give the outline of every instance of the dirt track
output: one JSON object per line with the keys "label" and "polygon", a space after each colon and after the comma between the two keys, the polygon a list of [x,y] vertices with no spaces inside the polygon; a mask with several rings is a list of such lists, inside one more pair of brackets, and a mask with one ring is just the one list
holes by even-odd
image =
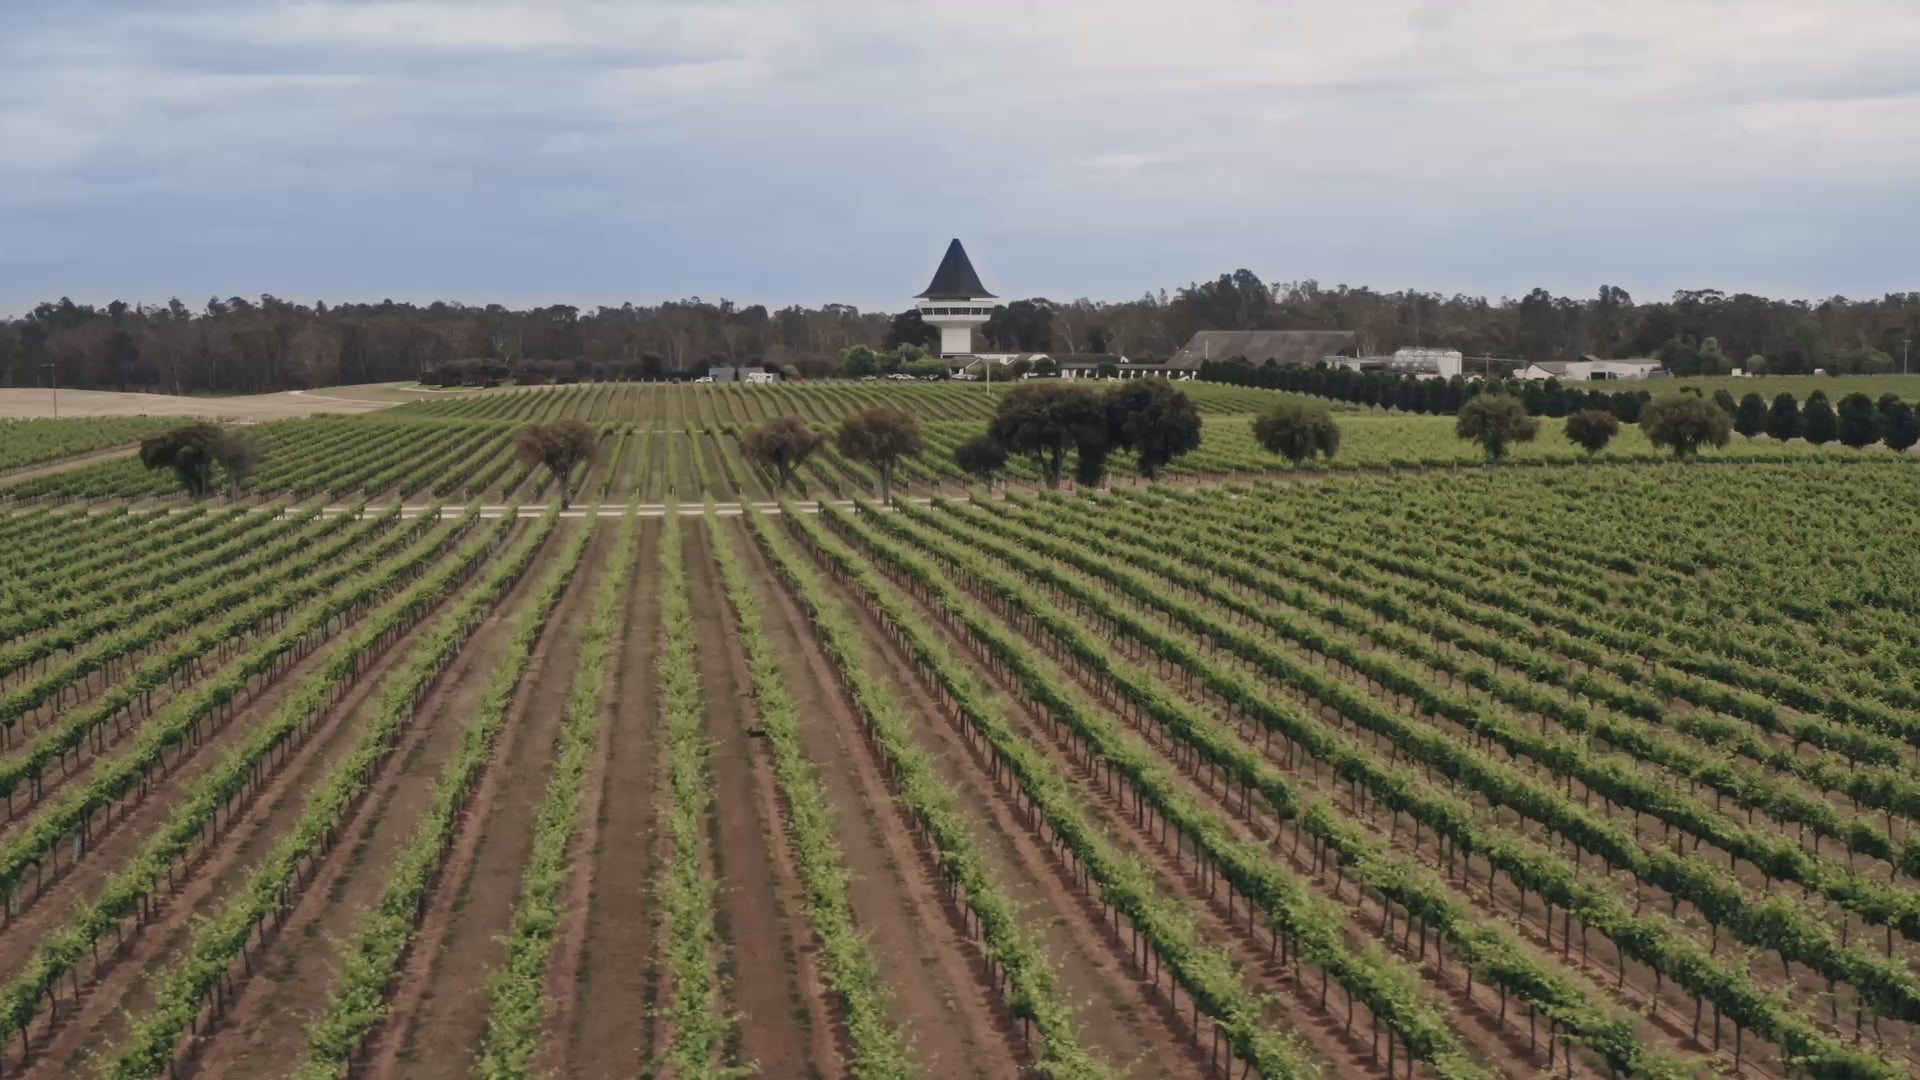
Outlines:
{"label": "dirt track", "polygon": [[[388,408],[406,398],[394,394],[368,398],[345,397],[328,390],[225,397],[204,397],[88,390],[58,390],[58,415],[63,418],[143,416],[203,417],[231,421],[262,421],[300,417],[325,413],[362,413]],[[44,389],[0,389],[0,418],[41,418],[55,416],[55,391]]]}

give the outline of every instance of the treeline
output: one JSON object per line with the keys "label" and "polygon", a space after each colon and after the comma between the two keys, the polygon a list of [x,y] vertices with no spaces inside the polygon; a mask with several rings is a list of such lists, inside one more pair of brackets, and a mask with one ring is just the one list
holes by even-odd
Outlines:
{"label": "treeline", "polygon": [[196,312],[176,299],[159,308],[115,302],[101,309],[64,300],[39,305],[24,318],[0,322],[0,386],[44,386],[55,376],[64,387],[191,393],[251,393],[351,383],[418,379],[437,369],[473,370],[478,378],[532,376],[531,381],[566,381],[577,378],[641,378],[695,375],[714,363],[802,363],[814,374],[829,373],[840,350],[856,344],[879,345],[888,335],[891,318],[842,305],[776,310],[694,300],[583,311],[565,304],[527,310],[440,303],[422,306],[385,301],[378,304],[302,305],[263,295],[259,301],[215,299]]}
{"label": "treeline", "polygon": [[1521,399],[1530,415],[1560,417],[1584,410],[1603,410],[1628,423],[1638,423],[1643,406],[1653,397],[1649,390],[1602,390],[1592,383],[1574,387],[1553,379],[1538,381],[1468,379],[1457,375],[1450,378],[1422,378],[1379,370],[1357,370],[1320,364],[1312,366],[1252,365],[1242,358],[1203,362],[1197,374],[1200,380],[1295,392],[1341,402],[1427,415],[1453,415],[1480,393],[1497,390]]}
{"label": "treeline", "polygon": [[[195,310],[176,299],[164,305],[43,303],[21,318],[0,321],[0,386],[44,385],[55,376],[64,386],[197,393],[257,392],[343,383],[411,379],[448,364],[484,363],[516,372],[529,363],[557,365],[546,377],[669,377],[690,375],[718,362],[791,366],[809,376],[830,374],[842,349],[934,345],[938,336],[912,310],[889,316],[839,304],[778,309],[699,299],[585,310],[563,304],[522,310],[451,303],[301,304],[266,296],[212,300]],[[1920,293],[1889,294],[1879,299],[1784,300],[1707,290],[1685,290],[1664,301],[1637,302],[1622,289],[1603,285],[1592,298],[1560,297],[1539,288],[1520,298],[1489,298],[1296,282],[1269,283],[1246,269],[1125,302],[1017,300],[996,307],[977,345],[992,350],[1123,354],[1142,361],[1164,360],[1202,329],[1344,329],[1354,331],[1360,353],[1385,353],[1403,345],[1450,346],[1472,356],[1534,361],[1655,355],[1676,375],[1715,374],[1737,367],[1773,373],[1899,371],[1912,340],[1920,339]]]}
{"label": "treeline", "polygon": [[[1646,389],[1603,390],[1590,383],[1578,387],[1551,380],[1536,381],[1420,378],[1374,370],[1362,371],[1318,365],[1310,367],[1268,365],[1256,367],[1239,358],[1202,364],[1200,379],[1301,393],[1336,401],[1418,414],[1454,415],[1475,398],[1488,393],[1519,399],[1527,416],[1559,418],[1590,411],[1606,412],[1623,423],[1639,423],[1656,394]],[[1756,391],[1736,400],[1730,392],[1720,388],[1710,399],[1728,418],[1733,430],[1744,436],[1766,435],[1781,440],[1800,438],[1817,445],[1835,442],[1858,447],[1882,442],[1901,452],[1920,442],[1920,413],[1894,393],[1883,394],[1877,401],[1863,392],[1848,393],[1835,406],[1824,390],[1814,389],[1803,405],[1790,393],[1780,393],[1770,401]],[[1677,393],[1703,396],[1697,387],[1682,387]]]}
{"label": "treeline", "polygon": [[1717,390],[1712,399],[1731,419],[1733,430],[1748,438],[1763,434],[1778,440],[1800,438],[1817,446],[1835,442],[1859,448],[1883,441],[1891,449],[1903,452],[1920,442],[1920,412],[1893,393],[1883,394],[1877,401],[1861,391],[1846,394],[1835,407],[1822,389],[1813,391],[1802,406],[1791,393],[1779,393],[1770,403],[1760,394],[1752,391],[1736,402],[1727,390]]}

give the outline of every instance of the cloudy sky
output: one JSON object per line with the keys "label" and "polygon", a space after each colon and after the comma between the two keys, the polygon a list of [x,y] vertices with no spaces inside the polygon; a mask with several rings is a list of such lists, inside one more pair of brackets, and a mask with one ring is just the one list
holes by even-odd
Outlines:
{"label": "cloudy sky", "polygon": [[988,286],[1004,296],[1124,298],[1246,265],[1265,277],[1516,296],[1535,285],[1584,295],[1609,282],[1645,298],[1697,286],[1815,297],[1920,288],[1920,4],[1905,0],[1267,0],[696,0],[599,2],[460,0],[7,0],[0,43],[0,314],[52,297],[158,301],[268,292],[288,298],[613,303],[692,296],[895,309],[923,286],[949,237],[964,238]]}

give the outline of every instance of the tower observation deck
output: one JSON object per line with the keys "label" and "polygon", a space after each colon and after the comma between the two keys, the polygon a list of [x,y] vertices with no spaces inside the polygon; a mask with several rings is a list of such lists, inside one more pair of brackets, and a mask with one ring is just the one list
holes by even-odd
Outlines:
{"label": "tower observation deck", "polygon": [[940,351],[943,356],[963,355],[973,352],[972,329],[988,322],[995,297],[983,286],[958,238],[952,240],[931,282],[925,290],[916,296],[916,306],[925,322],[938,328],[941,336]]}

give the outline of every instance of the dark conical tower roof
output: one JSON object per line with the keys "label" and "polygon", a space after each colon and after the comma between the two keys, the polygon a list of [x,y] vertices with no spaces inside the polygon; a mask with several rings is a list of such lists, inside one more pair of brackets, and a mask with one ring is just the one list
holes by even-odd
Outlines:
{"label": "dark conical tower roof", "polygon": [[993,294],[986,291],[959,240],[955,238],[951,242],[929,286],[915,298],[936,300],[992,298]]}

